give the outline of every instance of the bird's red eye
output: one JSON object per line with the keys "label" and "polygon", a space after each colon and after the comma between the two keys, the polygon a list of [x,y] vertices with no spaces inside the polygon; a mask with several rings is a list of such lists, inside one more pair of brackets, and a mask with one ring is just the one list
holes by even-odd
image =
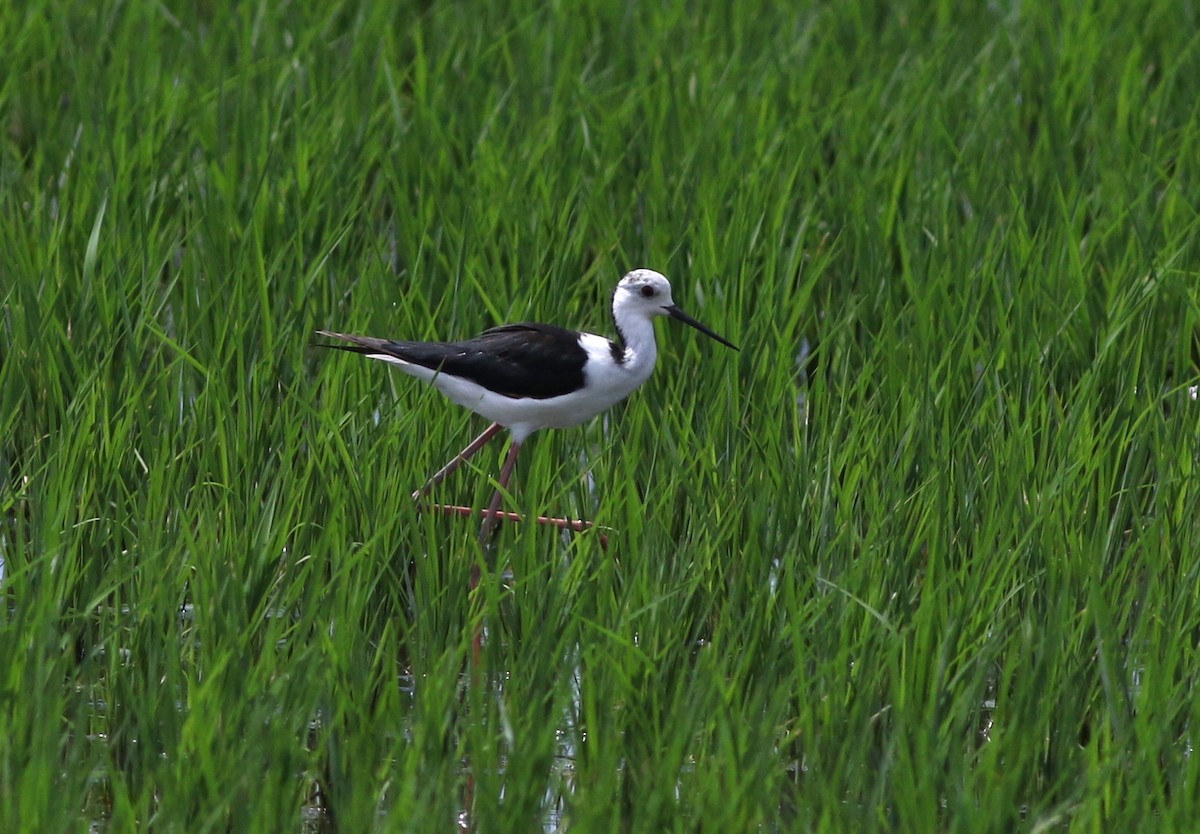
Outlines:
{"label": "bird's red eye", "polygon": [[644,285],[641,289],[641,294],[643,297],[650,298],[655,295],[655,290],[652,286],[648,285]]}

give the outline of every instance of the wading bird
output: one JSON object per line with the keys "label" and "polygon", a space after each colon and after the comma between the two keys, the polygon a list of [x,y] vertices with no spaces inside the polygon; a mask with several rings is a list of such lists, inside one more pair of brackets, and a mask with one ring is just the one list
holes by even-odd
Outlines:
{"label": "wading bird", "polygon": [[[614,339],[546,324],[526,323],[497,326],[470,340],[451,342],[397,341],[318,330],[319,335],[344,341],[348,345],[323,345],[394,364],[409,375],[429,382],[455,403],[492,421],[488,428],[412,494],[417,501],[507,427],[513,440],[500,472],[497,490],[485,512],[479,540],[485,545],[499,517],[520,520],[517,515],[499,511],[522,444],[537,429],[564,428],[581,424],[627,397],[648,379],[656,363],[657,349],[652,319],[670,315],[736,351],[738,347],[683,312],[674,302],[667,277],[650,269],[637,269],[622,277],[613,295],[612,312],[618,338]],[[541,517],[538,522],[582,531],[589,522]],[[432,505],[446,513],[464,515],[476,512],[468,507]]]}

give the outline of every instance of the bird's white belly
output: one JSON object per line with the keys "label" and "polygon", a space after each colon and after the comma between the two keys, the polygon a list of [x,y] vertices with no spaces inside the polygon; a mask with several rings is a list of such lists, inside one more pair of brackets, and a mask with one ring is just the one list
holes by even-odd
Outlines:
{"label": "bird's white belly", "polygon": [[606,339],[590,334],[580,334],[579,342],[588,355],[583,369],[584,387],[566,394],[548,398],[516,397],[505,396],[464,378],[440,372],[385,354],[369,354],[374,358],[389,362],[412,376],[432,384],[453,402],[509,429],[519,442],[535,431],[544,428],[568,428],[583,423],[624,399],[647,380],[653,369],[656,357],[652,329],[646,346],[640,351],[626,350],[623,363],[614,359],[611,343]]}
{"label": "bird's white belly", "polygon": [[581,424],[624,399],[644,381],[646,375],[631,373],[614,365],[595,370],[585,376],[585,387],[567,394],[549,398],[511,397],[496,393],[474,382],[393,358],[373,355],[396,366],[411,376],[429,382],[453,402],[509,429],[521,441],[535,430],[546,428],[566,428]]}

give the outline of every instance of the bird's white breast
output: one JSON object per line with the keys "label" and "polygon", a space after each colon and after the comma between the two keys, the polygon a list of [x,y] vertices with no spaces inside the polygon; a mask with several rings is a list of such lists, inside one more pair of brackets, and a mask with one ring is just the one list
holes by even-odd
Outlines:
{"label": "bird's white breast", "polygon": [[626,351],[624,362],[616,362],[609,339],[586,333],[580,335],[580,343],[588,357],[584,370],[584,387],[570,393],[550,398],[511,397],[495,393],[474,382],[419,366],[382,354],[370,354],[371,358],[387,361],[410,375],[431,383],[453,402],[510,429],[517,440],[521,441],[534,431],[544,428],[567,428],[583,423],[626,398],[649,377],[656,361],[652,342],[650,352]]}

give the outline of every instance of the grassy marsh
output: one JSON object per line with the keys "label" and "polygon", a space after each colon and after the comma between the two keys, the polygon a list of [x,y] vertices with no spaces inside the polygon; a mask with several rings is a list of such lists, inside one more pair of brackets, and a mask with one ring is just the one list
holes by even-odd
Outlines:
{"label": "grassy marsh", "polygon": [[[1200,811],[1200,766],[1194,753],[1200,620],[1200,290],[1200,40],[1196,7],[1160,0],[1124,4],[690,3],[136,3],[32,1],[0,7],[0,526],[0,831],[447,831],[462,809],[467,769],[475,776],[473,820],[481,831],[1048,831],[1193,830]],[[608,332],[607,297],[623,270],[639,264],[666,272],[683,307],[743,347],[735,355],[682,328],[660,328],[660,368],[627,403],[583,429],[535,434],[522,454],[512,510],[586,516],[611,530],[613,548],[510,525],[477,606],[465,599],[476,525],[417,514],[408,493],[480,429],[480,422],[386,367],[311,349],[316,328],[416,338],[465,336],[502,321],[534,319]],[[485,501],[498,448],[439,490],[463,503]],[[477,687],[466,685],[472,632],[481,623],[489,633]]]}

